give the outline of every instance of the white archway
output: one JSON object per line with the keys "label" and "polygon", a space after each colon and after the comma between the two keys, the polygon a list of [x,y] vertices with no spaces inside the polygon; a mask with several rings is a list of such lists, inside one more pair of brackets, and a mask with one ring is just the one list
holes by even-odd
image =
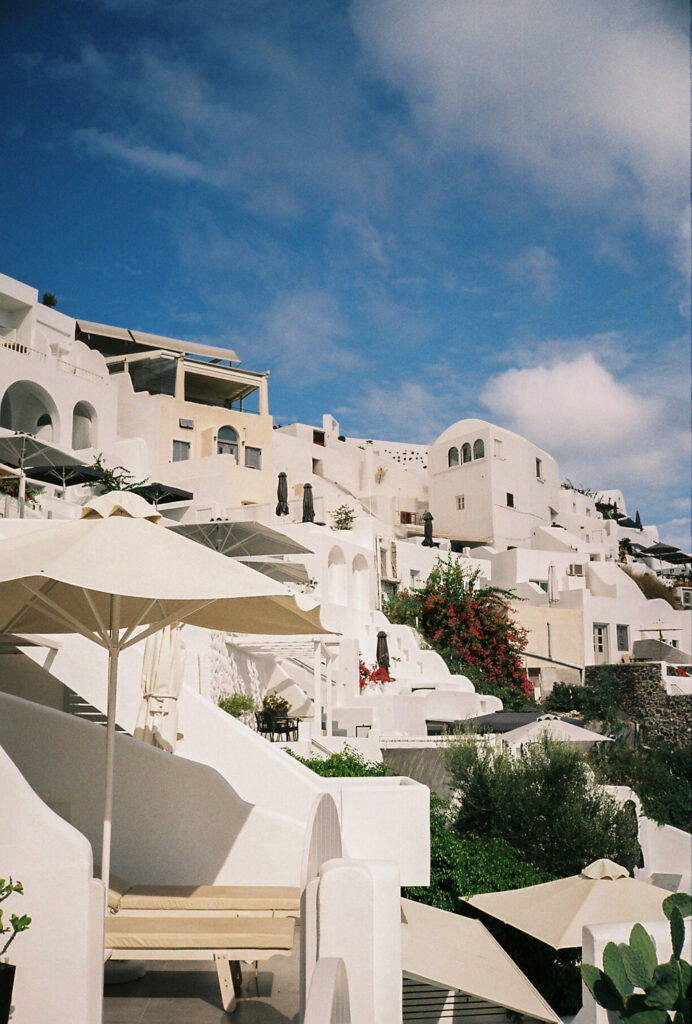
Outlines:
{"label": "white archway", "polygon": [[340,547],[336,546],[329,552],[327,572],[327,599],[330,604],[348,605],[348,591],[345,555]]}
{"label": "white archway", "polygon": [[59,436],[59,416],[56,404],[47,391],[32,381],[22,380],[15,382],[7,388],[0,403],[0,426],[16,431],[26,432],[51,442],[56,441]]}
{"label": "white archway", "polygon": [[97,413],[91,404],[85,401],[80,401],[74,406],[72,425],[72,449],[77,450],[93,447],[97,445]]}
{"label": "white archway", "polygon": [[353,560],[352,565],[352,578],[353,582],[352,597],[352,603],[354,607],[360,610],[368,610],[370,605],[370,576],[368,562],[364,555],[358,553]]}

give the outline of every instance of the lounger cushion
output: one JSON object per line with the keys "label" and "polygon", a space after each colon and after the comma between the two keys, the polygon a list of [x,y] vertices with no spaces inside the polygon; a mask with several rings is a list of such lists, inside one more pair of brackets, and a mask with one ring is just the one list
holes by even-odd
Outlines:
{"label": "lounger cushion", "polygon": [[108,901],[108,906],[111,911],[116,912],[120,907],[122,899],[125,893],[129,891],[130,887],[128,882],[111,873],[109,876]]}
{"label": "lounger cushion", "polygon": [[105,927],[105,949],[203,949],[207,950],[254,949],[291,949],[294,941],[295,920],[291,918],[245,918],[197,917],[189,911],[184,917],[144,917],[107,915]]}
{"label": "lounger cushion", "polygon": [[268,886],[228,886],[212,885],[190,886],[141,885],[127,888],[120,898],[119,908],[125,910],[142,910],[193,911],[197,910],[232,911],[298,911],[300,906],[300,889],[296,887]]}

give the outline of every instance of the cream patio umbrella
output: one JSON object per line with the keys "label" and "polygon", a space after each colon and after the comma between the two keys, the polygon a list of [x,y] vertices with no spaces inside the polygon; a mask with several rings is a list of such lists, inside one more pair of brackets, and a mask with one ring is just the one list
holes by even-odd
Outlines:
{"label": "cream patio umbrella", "polygon": [[587,925],[645,920],[665,920],[662,904],[669,892],[648,883],[631,878],[625,868],[607,859],[600,859],[587,866],[577,875],[515,890],[477,895],[466,901],[473,907],[557,949],[580,947],[582,943],[582,928]]}
{"label": "cream patio umbrella", "polygon": [[546,734],[552,739],[559,741],[591,746],[594,742],[612,742],[611,738],[564,720],[556,716],[546,715],[540,717],[533,721],[508,732],[502,735],[502,741],[511,747],[515,747],[525,743],[538,742],[542,736]]}
{"label": "cream patio umbrella", "polygon": [[0,633],[79,633],[108,651],[108,693],[102,876],[107,885],[109,876],[113,789],[114,736],[119,653],[176,620],[220,631],[291,635],[324,633],[317,608],[305,609],[279,583],[155,524],[160,516],[145,500],[129,492],[114,492],[95,499],[84,506],[81,519],[62,522],[0,541]]}
{"label": "cream patio umbrella", "polygon": [[169,625],[147,638],[143,657],[142,680],[143,699],[139,710],[133,735],[137,739],[173,753],[180,735],[178,731],[178,701],[182,687],[184,672],[184,645],[181,639],[180,630],[173,625]]}

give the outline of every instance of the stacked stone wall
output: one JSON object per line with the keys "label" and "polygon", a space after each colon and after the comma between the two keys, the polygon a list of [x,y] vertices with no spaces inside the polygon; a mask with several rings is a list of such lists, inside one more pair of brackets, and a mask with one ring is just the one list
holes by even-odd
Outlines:
{"label": "stacked stone wall", "polygon": [[647,663],[587,666],[585,672],[585,685],[593,687],[603,686],[610,689],[620,710],[640,726],[644,739],[650,742],[660,742],[677,746],[689,746],[692,741],[692,697],[685,695],[668,695],[663,687],[660,665]]}

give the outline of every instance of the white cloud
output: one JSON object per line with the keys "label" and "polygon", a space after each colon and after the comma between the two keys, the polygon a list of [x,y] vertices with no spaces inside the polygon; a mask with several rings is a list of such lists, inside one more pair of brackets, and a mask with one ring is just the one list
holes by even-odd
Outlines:
{"label": "white cloud", "polygon": [[197,181],[212,182],[213,178],[199,161],[189,159],[180,153],[163,151],[150,146],[130,143],[110,133],[94,128],[74,130],[73,135],[74,142],[92,156],[104,156],[120,160],[126,164],[143,170],[152,174],[183,182]]}
{"label": "white cloud", "polygon": [[692,552],[692,519],[688,516],[675,518],[659,524],[658,527],[659,537],[661,541],[677,546],[687,553]]}
{"label": "white cloud", "polygon": [[634,216],[658,236],[672,241],[687,203],[689,176],[688,123],[689,106],[687,21],[684,5],[643,0],[558,0],[509,3],[504,0],[486,0],[482,3],[446,0],[352,0],[352,15],[356,33],[378,72],[405,95],[419,130],[433,149],[476,153],[499,161],[511,179],[531,183],[542,197],[584,208],[607,209],[610,216],[625,221]]}
{"label": "white cloud", "polygon": [[517,257],[509,262],[507,269],[511,276],[520,283],[529,286],[537,298],[547,300],[554,298],[557,292],[559,267],[557,259],[543,247],[534,244],[522,250]]}
{"label": "white cloud", "polygon": [[586,352],[571,359],[520,369],[511,369],[491,379],[481,394],[481,400],[493,419],[543,447],[558,460],[562,475],[593,489],[617,487],[644,495],[651,501],[665,489],[678,487],[687,474],[685,468],[689,450],[686,412],[667,399],[662,378],[654,371],[643,387],[617,379],[593,352]]}

